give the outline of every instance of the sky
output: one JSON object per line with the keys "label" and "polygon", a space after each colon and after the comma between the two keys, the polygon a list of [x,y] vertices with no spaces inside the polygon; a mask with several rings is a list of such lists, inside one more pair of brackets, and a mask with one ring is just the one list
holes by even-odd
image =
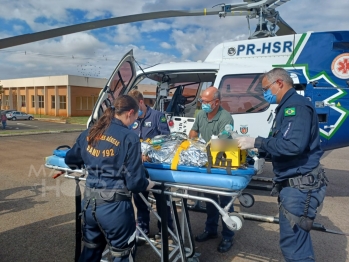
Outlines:
{"label": "sky", "polygon": [[[7,79],[70,74],[93,77],[108,78],[119,61],[125,53],[132,49],[136,59],[143,68],[160,63],[204,60],[214,46],[223,42],[247,39],[249,35],[246,18],[233,16],[222,18],[214,16],[169,18],[126,24],[88,31],[73,34],[0,50],[0,79]],[[91,1],[81,0],[62,0],[58,1],[36,0],[1,0],[0,25],[0,39],[18,35],[25,34],[81,23],[114,17],[150,12],[168,10],[196,10],[211,7],[222,2],[211,0],[126,0],[95,0]],[[326,31],[349,30],[349,0],[291,0],[277,9],[284,20],[298,33],[302,33],[310,31]],[[256,21],[251,21],[251,29],[255,28]],[[234,0],[228,4],[243,2]]]}

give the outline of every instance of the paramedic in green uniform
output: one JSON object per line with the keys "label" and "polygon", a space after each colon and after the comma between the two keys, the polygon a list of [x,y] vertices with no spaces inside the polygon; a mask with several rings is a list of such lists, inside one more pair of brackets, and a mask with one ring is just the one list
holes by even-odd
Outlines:
{"label": "paramedic in green uniform", "polygon": [[[193,126],[188,137],[193,138],[200,136],[208,143],[210,140],[212,135],[218,136],[224,129],[226,125],[230,125],[234,126],[234,122],[232,116],[220,106],[221,98],[220,93],[217,88],[212,86],[208,88],[203,92],[199,101],[202,105],[202,110],[198,113]],[[218,236],[217,232],[219,216],[219,212],[215,206],[210,203],[206,203],[206,207],[207,217],[205,231],[194,239],[199,242],[203,242],[209,239],[215,238]],[[227,252],[232,247],[234,232],[228,229],[225,223],[222,221],[223,226],[222,235],[222,240],[217,249],[221,253]],[[230,201],[232,197],[220,196],[220,203],[221,207],[226,206]],[[210,198],[218,203],[218,195],[206,194],[204,196]],[[234,212],[233,204],[228,212]]]}

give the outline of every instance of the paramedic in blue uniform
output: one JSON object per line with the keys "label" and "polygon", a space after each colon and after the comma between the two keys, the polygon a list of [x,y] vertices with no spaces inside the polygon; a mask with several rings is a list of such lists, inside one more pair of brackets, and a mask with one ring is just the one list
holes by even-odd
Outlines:
{"label": "paramedic in blue uniform", "polygon": [[135,247],[136,225],[133,207],[131,200],[131,192],[136,193],[151,189],[154,183],[147,179],[141,158],[141,150],[139,138],[130,129],[137,118],[139,107],[137,102],[131,96],[123,95],[115,100],[112,107],[108,108],[103,115],[94,126],[81,133],[72,149],[67,154],[65,160],[66,164],[73,169],[80,168],[84,165],[88,172],[84,197],[82,202],[83,236],[84,246],[79,261],[100,261],[103,251],[107,244],[115,261],[122,262],[134,261]]}
{"label": "paramedic in blue uniform", "polygon": [[[128,94],[138,101],[140,110],[138,118],[135,122],[132,129],[139,138],[144,141],[148,139],[151,139],[158,135],[167,135],[171,133],[168,126],[167,120],[165,116],[162,112],[155,110],[151,108],[144,103],[144,98],[142,93],[135,89],[131,91]],[[139,227],[147,234],[149,234],[150,213],[147,206],[138,194],[134,194],[133,197],[135,205],[137,209],[137,222]],[[173,219],[172,219],[170,207],[168,205],[167,211],[168,225],[171,230],[173,229]],[[160,199],[161,195],[153,193],[154,197],[155,197],[158,211],[160,214]],[[146,192],[142,192],[145,198],[148,199],[149,192],[145,191]],[[157,226],[158,224],[159,234],[161,231],[161,224],[158,220]],[[147,157],[142,155],[143,161],[147,161]],[[167,195],[166,199],[169,204],[169,199]]]}
{"label": "paramedic in blue uniform", "polygon": [[[201,136],[206,142],[210,141],[212,135],[218,136],[224,129],[226,125],[230,125],[234,126],[234,122],[232,116],[220,106],[220,102],[221,98],[220,93],[216,87],[209,87],[202,93],[200,101],[202,105],[202,110],[198,113],[191,131],[190,130],[189,138],[194,138],[201,134]],[[212,203],[206,202],[206,208],[207,218],[204,232],[200,235],[196,236],[196,241],[201,242],[218,237],[217,232],[219,216],[219,211]],[[230,250],[233,244],[233,240],[234,232],[229,229],[222,220],[222,239],[217,249],[219,252],[223,253]],[[232,198],[227,196],[220,196],[220,206],[225,207],[230,202]],[[218,203],[218,196],[216,195],[204,193],[205,197],[212,199]],[[234,212],[233,204],[228,212]]]}
{"label": "paramedic in blue uniform", "polygon": [[265,74],[262,79],[262,86],[265,100],[271,104],[277,104],[276,115],[270,134],[268,138],[256,137],[258,138],[247,137],[237,138],[240,149],[256,148],[271,155],[272,162],[275,175],[274,180],[275,186],[273,191],[279,192],[280,247],[286,261],[314,261],[314,253],[309,232],[316,215],[317,208],[324,200],[327,180],[323,170],[320,165],[320,159],[323,153],[320,146],[318,119],[315,109],[308,99],[298,94],[293,87],[293,80],[283,68],[275,68]]}

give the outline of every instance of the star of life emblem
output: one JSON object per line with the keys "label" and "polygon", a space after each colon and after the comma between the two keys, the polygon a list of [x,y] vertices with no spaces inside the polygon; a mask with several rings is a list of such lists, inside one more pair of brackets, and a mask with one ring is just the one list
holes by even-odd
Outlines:
{"label": "star of life emblem", "polygon": [[339,78],[344,79],[349,79],[349,53],[345,53],[336,57],[333,61],[331,67],[333,74]]}

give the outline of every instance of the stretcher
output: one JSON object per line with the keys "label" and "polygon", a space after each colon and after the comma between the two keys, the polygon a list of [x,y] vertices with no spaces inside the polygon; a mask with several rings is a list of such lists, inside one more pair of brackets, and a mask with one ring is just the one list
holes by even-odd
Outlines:
{"label": "stretcher", "polygon": [[[148,242],[150,246],[162,261],[189,261],[187,262],[199,261],[198,255],[195,251],[195,243],[191,229],[188,208],[188,200],[196,202],[210,202],[217,208],[228,228],[233,231],[241,229],[245,219],[273,223],[278,223],[278,218],[276,217],[245,213],[228,212],[234,201],[238,199],[243,207],[251,207],[254,203],[254,199],[252,195],[242,192],[247,186],[257,171],[253,166],[248,166],[244,168],[232,169],[228,174],[225,169],[212,168],[208,174],[206,168],[182,166],[178,165],[176,170],[171,170],[170,165],[163,164],[143,163],[148,171],[150,178],[157,185],[157,189],[151,189],[152,193],[162,194],[161,209],[166,211],[166,205],[170,206],[173,217],[173,221],[174,231],[169,229],[167,223],[167,212],[163,212],[159,214],[154,210],[152,204],[140,192],[140,196],[147,205],[149,209],[161,223],[162,231],[160,242],[150,238],[137,226],[140,236],[137,238]],[[75,261],[78,261],[81,250],[81,223],[79,215],[81,211],[81,195],[79,181],[85,181],[87,174],[86,170],[73,170],[64,164],[64,153],[62,157],[56,155],[46,158],[46,167],[61,172],[54,178],[64,174],[64,177],[76,180],[76,236]],[[203,197],[203,193],[208,193],[223,196],[230,196],[231,200],[225,207],[221,207],[218,203],[209,198]],[[327,229],[322,225],[318,223],[314,223],[311,229],[334,234],[349,235],[345,233]],[[107,262],[110,256],[108,249],[104,251],[102,261]],[[169,196],[170,202],[166,203],[165,195]],[[178,205],[181,209],[180,215],[177,211]],[[172,243],[169,243],[168,236],[172,238]]]}
{"label": "stretcher", "polygon": [[[158,254],[162,261],[199,261],[195,251],[195,242],[191,231],[189,214],[188,209],[188,200],[210,202],[216,207],[221,215],[223,220],[230,230],[241,230],[245,219],[237,212],[229,213],[228,211],[235,200],[238,198],[242,205],[247,207],[253,205],[254,200],[252,196],[242,192],[249,183],[252,177],[256,172],[252,166],[236,169],[232,169],[229,173],[224,169],[216,168],[212,168],[208,174],[206,168],[182,166],[177,166],[177,170],[171,170],[171,166],[167,164],[163,164],[143,163],[148,171],[150,178],[157,185],[157,189],[151,189],[152,192],[164,195],[160,204],[163,206],[162,210],[166,210],[166,205],[170,205],[173,217],[174,225],[174,230],[172,231],[168,228],[167,221],[167,212],[157,213],[147,199],[140,193],[141,197],[145,202],[150,210],[161,223],[162,229],[161,242],[149,238],[138,226],[137,228],[140,233],[140,239],[147,241],[154,251]],[[54,155],[46,158],[46,167],[57,170],[67,178],[74,179],[78,182],[86,180],[87,174],[85,170],[71,170],[64,162],[64,156]],[[217,202],[209,198],[203,197],[201,193],[207,193],[231,197],[231,201],[225,207],[221,207]],[[81,233],[77,234],[76,245],[81,245]],[[169,195],[170,203],[166,203],[165,195]],[[172,238],[173,242],[169,245],[168,236]],[[182,212],[178,214],[177,209],[180,205]],[[77,208],[76,212],[80,213],[77,200]],[[77,188],[76,193],[82,195]],[[77,250],[75,258],[79,256]],[[107,250],[103,257],[107,257]]]}

